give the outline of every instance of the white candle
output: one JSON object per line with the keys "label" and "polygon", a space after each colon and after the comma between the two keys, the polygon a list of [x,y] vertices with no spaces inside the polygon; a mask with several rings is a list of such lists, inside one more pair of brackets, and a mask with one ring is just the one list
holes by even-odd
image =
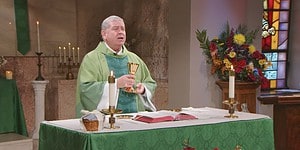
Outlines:
{"label": "white candle", "polygon": [[59,63],[62,63],[62,53],[60,45],[58,48],[59,48]]}
{"label": "white candle", "polygon": [[5,72],[6,74],[6,79],[10,80],[14,78],[12,77],[13,75],[12,71],[7,71]]}
{"label": "white candle", "polygon": [[111,71],[109,77],[108,75],[109,90],[109,106],[115,106],[116,104],[116,88],[115,77],[113,73],[113,71]]}
{"label": "white candle", "polygon": [[66,63],[66,47],[63,47],[63,53],[64,59],[64,63]]}
{"label": "white candle", "polygon": [[76,48],[72,47],[72,54],[73,62],[75,65],[75,49]]}
{"label": "white candle", "polygon": [[36,22],[37,28],[37,50],[40,54],[41,51],[40,50],[40,39],[39,26],[39,21]]}
{"label": "white candle", "polygon": [[234,94],[236,93],[234,93],[235,85],[235,73],[232,65],[231,64],[231,69],[229,71],[229,98],[234,98]]}
{"label": "white candle", "polygon": [[68,57],[71,57],[71,43],[68,43]]}
{"label": "white candle", "polygon": [[78,58],[77,63],[81,62],[80,61],[80,51],[78,46],[77,48],[77,60]]}

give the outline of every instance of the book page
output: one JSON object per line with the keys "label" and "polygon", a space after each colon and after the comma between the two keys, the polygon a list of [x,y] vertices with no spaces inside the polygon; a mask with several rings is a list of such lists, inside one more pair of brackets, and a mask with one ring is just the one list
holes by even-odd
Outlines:
{"label": "book page", "polygon": [[151,112],[139,112],[137,115],[141,116],[145,116],[151,118],[158,118],[162,117],[171,116],[174,118],[176,118],[174,117],[180,113],[171,111],[163,110],[159,110],[161,111]]}

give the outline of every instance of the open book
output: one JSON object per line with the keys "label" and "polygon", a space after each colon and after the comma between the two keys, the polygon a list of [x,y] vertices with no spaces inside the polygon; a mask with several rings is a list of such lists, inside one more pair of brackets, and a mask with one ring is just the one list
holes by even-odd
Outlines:
{"label": "open book", "polygon": [[159,110],[161,111],[153,112],[142,112],[138,113],[134,119],[135,120],[144,122],[149,123],[164,122],[168,121],[172,121],[187,120],[196,119],[198,118],[194,115],[190,113],[186,112],[176,112],[164,110]]}

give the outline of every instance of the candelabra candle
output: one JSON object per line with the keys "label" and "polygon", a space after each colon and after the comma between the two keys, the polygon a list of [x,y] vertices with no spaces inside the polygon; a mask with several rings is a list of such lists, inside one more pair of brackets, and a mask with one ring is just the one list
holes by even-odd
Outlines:
{"label": "candelabra candle", "polygon": [[231,69],[229,71],[229,98],[234,98],[235,93],[234,88],[235,90],[235,70],[234,70],[232,65],[231,64]]}
{"label": "candelabra candle", "polygon": [[75,49],[76,48],[72,47],[72,54],[73,64],[75,64]]}
{"label": "candelabra candle", "polygon": [[71,55],[71,43],[68,43],[68,56],[70,59]]}
{"label": "candelabra candle", "polygon": [[66,47],[63,47],[63,50],[64,62],[66,65]]}
{"label": "candelabra candle", "polygon": [[59,50],[59,63],[62,63],[62,53],[60,45],[58,48]]}
{"label": "candelabra candle", "polygon": [[79,58],[80,54],[80,49],[81,48],[77,47],[77,63],[79,64],[80,60],[80,56]]}
{"label": "candelabra candle", "polygon": [[113,73],[113,71],[111,71],[109,77],[108,75],[109,90],[109,106],[115,106],[116,104],[116,98],[115,100],[116,92],[116,88],[115,77]]}

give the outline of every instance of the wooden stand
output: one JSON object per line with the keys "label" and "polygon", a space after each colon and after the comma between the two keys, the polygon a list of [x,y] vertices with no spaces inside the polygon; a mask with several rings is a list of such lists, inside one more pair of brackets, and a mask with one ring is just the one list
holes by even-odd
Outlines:
{"label": "wooden stand", "polygon": [[[256,96],[257,98],[256,91],[259,86],[261,86],[257,83],[253,82],[248,82],[236,81],[235,84],[235,100],[238,102],[237,107],[238,111],[241,111],[241,104],[246,103],[248,107],[249,112],[254,113],[256,113]],[[216,84],[221,88],[222,92],[222,100],[223,102],[228,99],[228,97],[229,83],[226,81],[216,81]],[[228,109],[226,105],[224,104],[223,103],[223,108]]]}
{"label": "wooden stand", "polygon": [[273,95],[274,96],[268,95],[270,96],[262,96],[258,97],[258,100],[263,104],[273,104],[273,111],[274,127],[275,145],[275,149],[278,150],[298,150],[300,147],[300,125],[299,127],[300,119],[300,95],[281,96]]}

